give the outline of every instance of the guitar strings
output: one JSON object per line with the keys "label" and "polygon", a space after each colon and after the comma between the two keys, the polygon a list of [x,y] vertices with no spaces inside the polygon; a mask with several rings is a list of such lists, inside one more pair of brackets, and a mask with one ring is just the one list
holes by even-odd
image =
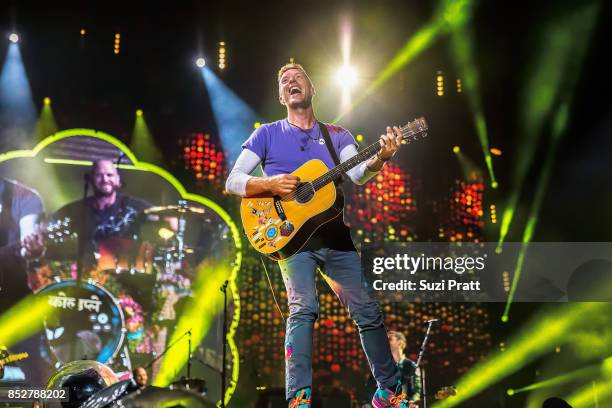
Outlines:
{"label": "guitar strings", "polygon": [[[307,185],[307,183],[305,183],[292,192],[286,195],[281,197],[281,201],[290,201],[296,199],[301,200],[307,198],[310,190]],[[334,177],[331,176],[333,172],[339,173],[338,168],[343,164],[347,163],[360,154],[375,146],[379,147],[374,143],[350,159],[339,165],[330,170],[327,174],[329,175],[331,181]],[[411,133],[408,135],[417,133],[411,128],[415,127],[410,123],[400,128],[403,137],[405,137],[404,132],[408,131]],[[313,185],[313,182],[309,182],[309,184]],[[420,127],[419,131],[423,130]]]}

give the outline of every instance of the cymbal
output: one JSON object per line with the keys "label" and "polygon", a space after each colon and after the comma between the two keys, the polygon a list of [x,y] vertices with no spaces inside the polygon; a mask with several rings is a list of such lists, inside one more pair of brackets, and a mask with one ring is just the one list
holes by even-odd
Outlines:
{"label": "cymbal", "polygon": [[144,213],[148,215],[156,215],[160,217],[177,216],[184,214],[188,214],[201,215],[205,213],[205,209],[199,207],[184,205],[169,205],[165,206],[161,206],[151,207],[144,210]]}

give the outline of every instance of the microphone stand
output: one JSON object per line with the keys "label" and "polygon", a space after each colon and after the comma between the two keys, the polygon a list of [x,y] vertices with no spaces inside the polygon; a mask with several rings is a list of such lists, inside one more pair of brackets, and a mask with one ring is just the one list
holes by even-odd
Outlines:
{"label": "microphone stand", "polygon": [[[175,341],[171,344],[166,347],[162,353],[158,355],[149,362],[145,367],[145,369],[149,368],[158,360],[163,356],[175,345],[180,341],[187,335],[189,335],[189,348],[191,348],[191,327],[189,330],[184,333]],[[189,371],[191,356],[191,352],[189,349],[188,364],[188,369]]]}
{"label": "microphone stand", "polygon": [[426,391],[425,370],[421,366],[422,361],[425,351],[427,341],[430,334],[431,329],[434,322],[438,321],[438,319],[431,319],[426,322],[428,325],[419,353],[416,364],[415,371],[420,369],[421,373],[421,384],[422,406],[423,408],[427,408],[426,395]]}
{"label": "microphone stand", "polygon": [[222,329],[223,337],[222,342],[223,346],[222,353],[221,385],[221,408],[225,408],[225,403],[226,377],[226,372],[227,368],[226,359],[227,349],[226,345],[227,331],[227,287],[229,282],[227,279],[223,284],[220,289],[223,294],[224,307],[223,310],[223,331]]}

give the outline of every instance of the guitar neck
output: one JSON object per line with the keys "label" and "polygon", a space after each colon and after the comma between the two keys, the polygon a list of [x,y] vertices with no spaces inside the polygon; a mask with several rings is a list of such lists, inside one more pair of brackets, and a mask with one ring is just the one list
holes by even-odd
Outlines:
{"label": "guitar neck", "polygon": [[342,177],[348,171],[362,162],[368,159],[377,153],[381,148],[380,143],[377,142],[367,147],[354,156],[338,165],[333,168],[312,182],[312,183],[316,191],[328,184]]}
{"label": "guitar neck", "polygon": [[[316,192],[317,191],[326,185],[339,179],[346,174],[346,172],[375,155],[381,148],[379,140],[368,146],[349,159],[339,164],[324,174],[311,182]],[[403,140],[414,138],[412,139],[416,140],[415,136],[426,131],[428,129],[423,117],[400,128]]]}

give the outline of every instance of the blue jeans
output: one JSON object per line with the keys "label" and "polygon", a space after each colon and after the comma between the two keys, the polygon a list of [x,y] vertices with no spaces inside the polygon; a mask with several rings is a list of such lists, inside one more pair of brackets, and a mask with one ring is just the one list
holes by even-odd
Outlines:
{"label": "blue jeans", "polygon": [[292,398],[297,391],[312,384],[312,350],[314,323],[318,316],[318,299],[315,282],[316,268],[320,267],[326,280],[358,327],[362,345],[368,360],[373,375],[379,387],[388,388],[394,387],[400,379],[400,374],[392,356],[380,308],[374,298],[372,289],[361,272],[360,258],[356,251],[340,251],[326,248],[300,252],[285,260],[279,262],[288,297],[289,307],[289,315],[287,322],[285,344],[286,370],[286,399]]}

